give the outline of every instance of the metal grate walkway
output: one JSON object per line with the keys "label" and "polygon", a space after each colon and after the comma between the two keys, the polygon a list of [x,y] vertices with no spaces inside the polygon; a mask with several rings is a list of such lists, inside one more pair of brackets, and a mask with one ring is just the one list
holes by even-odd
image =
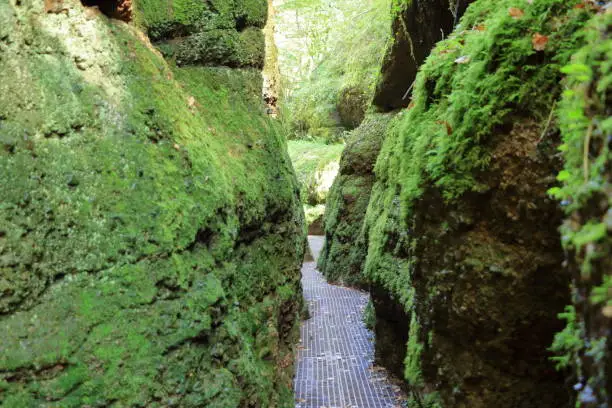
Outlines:
{"label": "metal grate walkway", "polygon": [[[402,398],[398,387],[391,384],[383,370],[373,367],[373,334],[367,329],[362,321],[362,313],[368,301],[368,294],[357,290],[328,284],[322,276],[315,268],[316,262],[306,262],[302,268],[302,281],[304,293],[311,317],[302,324],[300,344],[298,350],[295,380],[296,408],[388,408],[401,407]],[[310,236],[309,243],[316,259],[324,238]]]}

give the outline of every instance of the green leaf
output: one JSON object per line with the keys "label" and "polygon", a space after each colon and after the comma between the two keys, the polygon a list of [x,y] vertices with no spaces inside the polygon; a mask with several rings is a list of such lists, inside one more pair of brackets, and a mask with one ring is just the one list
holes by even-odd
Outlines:
{"label": "green leaf", "polygon": [[591,223],[585,225],[576,233],[572,239],[573,243],[577,246],[580,247],[590,242],[594,242],[606,237],[606,233],[607,229],[606,224],[602,223],[595,224]]}
{"label": "green leaf", "polygon": [[570,178],[570,174],[567,170],[563,170],[558,174],[557,179],[559,181],[565,181],[569,179]]}
{"label": "green leaf", "polygon": [[582,82],[590,80],[592,77],[592,71],[590,67],[584,64],[576,63],[570,64],[565,66],[561,68],[561,72],[566,74],[575,79]]}
{"label": "green leaf", "polygon": [[551,187],[547,192],[548,195],[554,198],[558,199],[562,198],[562,189],[559,187]]}

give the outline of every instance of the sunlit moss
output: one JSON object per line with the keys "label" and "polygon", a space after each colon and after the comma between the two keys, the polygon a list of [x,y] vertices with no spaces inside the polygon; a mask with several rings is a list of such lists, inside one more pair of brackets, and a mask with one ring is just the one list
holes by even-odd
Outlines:
{"label": "sunlit moss", "polygon": [[[282,130],[264,115],[260,97],[262,75],[256,70],[196,67],[180,68],[166,62],[135,27],[97,15],[93,17],[76,2],[69,15],[44,13],[42,0],[28,8],[0,3],[1,69],[7,73],[0,85],[0,180],[4,190],[0,206],[0,325],[3,334],[0,355],[2,407],[56,406],[73,407],[110,405],[163,407],[171,405],[225,407],[246,405],[291,406],[291,348],[300,307],[298,266],[303,254],[303,215]],[[64,35],[78,27],[84,37]]]}

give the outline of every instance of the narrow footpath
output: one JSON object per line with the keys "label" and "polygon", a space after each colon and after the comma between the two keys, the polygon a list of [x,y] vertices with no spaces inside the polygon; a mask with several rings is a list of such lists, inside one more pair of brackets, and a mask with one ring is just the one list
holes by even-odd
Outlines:
{"label": "narrow footpath", "polygon": [[295,380],[296,408],[388,408],[401,407],[404,399],[398,387],[391,383],[382,369],[373,366],[374,354],[373,333],[365,327],[362,317],[364,309],[368,301],[368,294],[359,290],[328,284],[320,273],[316,269],[316,262],[323,243],[323,237],[309,236],[309,242],[315,261],[304,263],[302,269],[302,281],[304,294],[308,307],[310,318],[302,323]]}

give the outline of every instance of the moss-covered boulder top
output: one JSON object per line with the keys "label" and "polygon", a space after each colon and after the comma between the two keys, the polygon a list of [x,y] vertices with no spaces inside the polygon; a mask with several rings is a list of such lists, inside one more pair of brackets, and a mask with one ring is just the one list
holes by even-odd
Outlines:
{"label": "moss-covered boulder top", "polygon": [[223,65],[233,67],[263,67],[264,59],[264,51],[263,34],[260,29],[264,27],[267,17],[267,0],[140,0],[135,2],[138,12],[135,19],[135,23],[145,28],[149,36],[160,48],[165,56],[173,59],[180,65],[202,64],[209,65]]}
{"label": "moss-covered boulder top", "polygon": [[[284,138],[276,126],[261,114],[261,74],[255,69],[242,70],[196,65],[180,68],[166,61],[135,25],[106,17],[98,9],[83,7],[79,1],[0,1],[0,186],[0,334],[0,405],[7,408],[110,406],[184,407],[287,406],[291,405],[291,347],[299,304],[299,263],[302,257],[302,212]],[[236,24],[237,20],[254,29],[265,22],[265,2],[188,2],[140,1],[134,11],[134,20],[162,39],[161,27],[191,30],[206,21],[219,20],[219,29],[245,36]]]}

